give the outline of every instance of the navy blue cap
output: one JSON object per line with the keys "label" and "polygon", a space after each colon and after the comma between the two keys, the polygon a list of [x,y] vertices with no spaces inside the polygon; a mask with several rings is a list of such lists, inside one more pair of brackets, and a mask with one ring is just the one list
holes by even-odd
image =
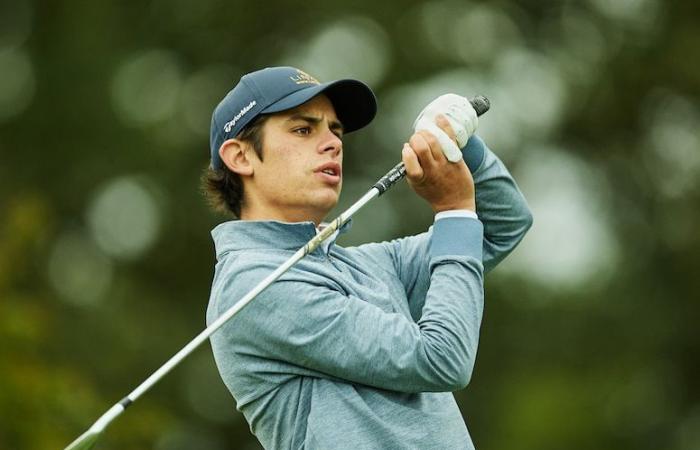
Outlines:
{"label": "navy blue cap", "polygon": [[220,169],[223,164],[219,156],[219,149],[226,140],[233,138],[248,124],[259,115],[284,111],[303,104],[322,92],[329,98],[346,133],[360,129],[370,123],[376,114],[376,99],[371,89],[365,84],[357,80],[345,79],[325,83],[321,83],[303,71],[292,67],[273,67],[252,72],[243,76],[238,83],[215,108],[212,117],[210,134],[211,168]]}

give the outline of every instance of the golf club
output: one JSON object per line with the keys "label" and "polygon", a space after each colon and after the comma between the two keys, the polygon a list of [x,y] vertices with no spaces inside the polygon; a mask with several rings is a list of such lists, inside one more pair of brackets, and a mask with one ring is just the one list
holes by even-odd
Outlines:
{"label": "golf club", "polygon": [[[130,393],[107,411],[86,431],[65,448],[65,450],[83,450],[92,448],[107,426],[127,408],[197,348],[225,323],[248,304],[259,294],[301,259],[312,252],[324,241],[351,218],[357,211],[374,198],[383,194],[406,175],[404,164],[399,163],[373,185],[371,189],[301,248],[284,263],[259,283],[241,299],[193,339]],[[469,100],[478,115],[482,115],[491,107],[487,98],[481,95]]]}

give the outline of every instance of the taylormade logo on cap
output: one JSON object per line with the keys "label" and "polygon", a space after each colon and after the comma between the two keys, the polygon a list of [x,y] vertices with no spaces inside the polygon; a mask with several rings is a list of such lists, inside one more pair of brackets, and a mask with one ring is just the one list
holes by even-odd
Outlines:
{"label": "taylormade logo on cap", "polygon": [[226,133],[230,132],[231,130],[240,119],[258,103],[254,100],[247,105],[241,109],[239,113],[234,116],[233,119],[226,123],[223,128]]}

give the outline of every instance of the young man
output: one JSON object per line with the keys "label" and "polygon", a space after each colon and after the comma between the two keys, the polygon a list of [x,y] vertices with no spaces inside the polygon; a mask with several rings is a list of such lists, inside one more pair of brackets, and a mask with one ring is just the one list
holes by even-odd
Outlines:
{"label": "young man", "polygon": [[[505,257],[522,238],[532,221],[526,202],[505,167],[477,136],[471,137],[463,150],[464,160],[448,162],[434,133],[418,130],[401,150],[409,184],[436,211],[435,225],[420,235],[347,249],[334,244],[335,238],[296,264],[210,339],[218,369],[255,435],[266,449],[473,449],[473,445],[452,393],[468,384],[476,355],[483,304],[483,274]],[[304,72],[288,67],[268,68],[245,75],[214,110],[211,132],[211,165],[204,181],[212,202],[241,219],[220,224],[212,232],[218,257],[206,321],[212,322],[315,235],[322,220],[338,201],[342,183],[343,134],[368,125],[377,109],[373,92],[360,81],[344,80],[322,84]],[[436,124],[453,139],[454,132],[443,115]]]}

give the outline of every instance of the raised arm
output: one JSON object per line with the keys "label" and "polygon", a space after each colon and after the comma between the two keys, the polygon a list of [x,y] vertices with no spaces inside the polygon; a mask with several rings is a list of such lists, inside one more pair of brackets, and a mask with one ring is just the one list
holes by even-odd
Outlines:
{"label": "raised arm", "polygon": [[[465,162],[473,176],[475,183],[477,215],[484,227],[483,248],[483,263],[485,272],[490,271],[516,247],[532,224],[532,215],[525,199],[513,178],[498,157],[486,146],[481,138],[473,135],[462,150]],[[432,228],[428,232],[387,242],[366,244],[348,250],[358,252],[384,266],[392,269],[400,278],[406,291],[412,316],[416,319],[420,318],[429,284],[427,257],[432,233]],[[453,239],[461,239],[461,236],[454,235]]]}

